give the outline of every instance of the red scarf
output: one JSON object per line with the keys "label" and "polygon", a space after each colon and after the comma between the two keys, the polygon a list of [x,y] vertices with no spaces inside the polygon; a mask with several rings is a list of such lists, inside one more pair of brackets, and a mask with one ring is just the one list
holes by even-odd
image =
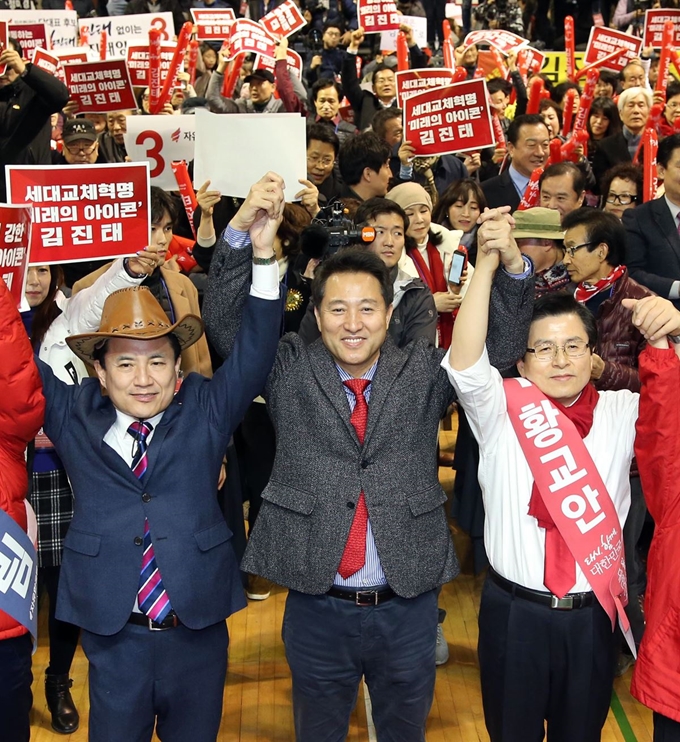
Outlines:
{"label": "red scarf", "polygon": [[[537,519],[539,527],[546,529],[546,551],[548,541],[551,540],[551,548],[557,550],[560,562],[573,576],[572,586],[576,581],[576,569],[575,561],[564,540],[556,529],[555,524],[534,482],[530,500],[528,514]],[[570,406],[566,407],[556,400],[550,399],[553,405],[573,423],[581,438],[585,438],[590,431],[593,422],[594,410],[599,398],[598,392],[592,384],[588,383],[575,403]]]}
{"label": "red scarf", "polygon": [[620,265],[613,269],[608,276],[600,279],[594,284],[583,282],[579,283],[575,291],[574,297],[580,303],[586,302],[600,292],[609,288],[626,273],[626,266]]}
{"label": "red scarf", "polygon": [[[433,293],[447,292],[448,288],[444,272],[444,267],[438,248],[428,241],[426,249],[429,262],[429,268],[418,248],[408,251],[409,255],[413,260],[420,277]],[[453,313],[449,312],[438,313],[438,333],[439,347],[446,349],[450,348],[454,320]]]}

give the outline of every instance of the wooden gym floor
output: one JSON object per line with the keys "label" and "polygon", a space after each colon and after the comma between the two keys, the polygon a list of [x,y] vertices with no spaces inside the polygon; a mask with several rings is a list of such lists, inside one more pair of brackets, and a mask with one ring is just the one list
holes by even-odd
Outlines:
{"label": "wooden gym floor", "polygon": [[[224,742],[287,742],[294,739],[290,696],[291,684],[280,635],[286,592],[277,586],[269,599],[259,602],[250,601],[248,607],[229,619],[230,647],[229,668],[224,698],[223,718],[219,741]],[[427,742],[481,742],[489,740],[484,723],[476,657],[478,604],[483,579],[472,574],[469,542],[452,521],[451,528],[464,572],[454,581],[444,586],[439,603],[448,611],[443,630],[451,651],[448,663],[438,668],[434,703],[428,721]],[[67,736],[52,732],[44,694],[44,671],[48,662],[47,623],[44,610],[40,623],[39,646],[33,661],[34,685],[34,705],[32,713],[31,738],[34,742],[54,742],[67,739],[76,742],[87,741],[88,694],[87,689],[87,661],[79,646],[72,669],[73,697],[81,716],[81,724],[77,733]],[[652,713],[633,699],[629,692],[631,670],[616,680],[610,713],[602,735],[603,742],[652,742]],[[362,688],[352,719],[348,739],[352,742],[371,742],[376,739],[367,709],[371,706]],[[440,469],[440,477],[446,492],[451,493],[454,473],[449,469]],[[455,431],[442,431],[442,447],[451,448],[455,439]]]}

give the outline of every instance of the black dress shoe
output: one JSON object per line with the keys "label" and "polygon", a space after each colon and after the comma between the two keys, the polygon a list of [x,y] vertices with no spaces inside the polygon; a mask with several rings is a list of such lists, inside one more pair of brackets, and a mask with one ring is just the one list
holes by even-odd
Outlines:
{"label": "black dress shoe", "polygon": [[57,733],[68,734],[75,732],[79,726],[79,715],[72,698],[70,690],[73,681],[69,678],[68,674],[59,675],[45,674],[45,692],[47,704],[52,718],[52,727]]}

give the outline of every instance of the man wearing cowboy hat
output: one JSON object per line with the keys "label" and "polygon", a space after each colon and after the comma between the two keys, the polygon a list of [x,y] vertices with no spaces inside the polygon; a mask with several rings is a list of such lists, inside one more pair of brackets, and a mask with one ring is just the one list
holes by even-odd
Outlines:
{"label": "man wearing cowboy hat", "polygon": [[[82,644],[89,661],[90,706],[89,737],[90,741],[151,740],[155,726],[162,740],[215,741],[220,725],[228,640],[225,618],[245,605],[237,562],[215,494],[220,466],[230,437],[252,399],[260,392],[275,356],[279,332],[280,308],[277,267],[272,245],[284,207],[283,180],[271,172],[255,184],[224,235],[236,252],[253,242],[252,285],[232,355],[210,380],[191,373],[176,392],[181,352],[203,335],[201,318],[187,313],[172,324],[150,291],[142,286],[113,293],[105,303],[99,332],[67,338],[72,351],[95,368],[99,380],[87,379],[79,386],[65,386],[38,360],[47,404],[44,428],[64,463],[72,483],[76,502],[75,514],[65,542],[57,614],[60,619],[83,627]],[[222,262],[229,282],[229,256]]]}

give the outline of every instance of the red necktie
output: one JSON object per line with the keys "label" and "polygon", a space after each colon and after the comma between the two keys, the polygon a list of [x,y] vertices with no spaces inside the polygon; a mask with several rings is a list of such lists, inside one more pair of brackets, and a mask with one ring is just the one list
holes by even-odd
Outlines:
{"label": "red necktie", "polygon": [[[361,569],[365,563],[366,540],[368,517],[368,512],[363,491],[362,491],[356,506],[355,513],[338,571],[342,578],[346,579]],[[368,407],[363,393],[372,381],[365,379],[352,379],[343,382],[353,393],[355,397],[355,406],[351,416],[350,421],[355,429],[359,442],[363,445],[368,415]]]}

